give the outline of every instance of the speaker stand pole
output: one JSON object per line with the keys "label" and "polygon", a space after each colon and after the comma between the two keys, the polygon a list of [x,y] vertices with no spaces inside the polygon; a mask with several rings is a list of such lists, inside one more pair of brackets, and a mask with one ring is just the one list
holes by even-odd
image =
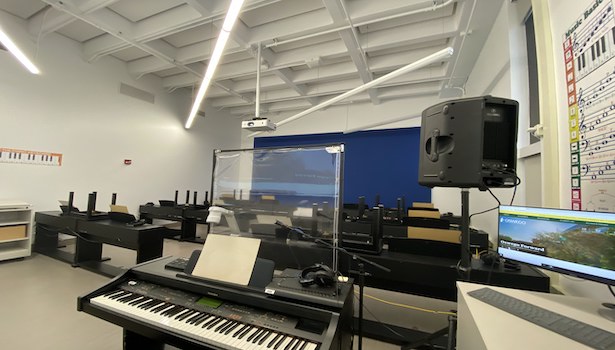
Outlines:
{"label": "speaker stand pole", "polygon": [[461,208],[462,212],[461,223],[461,260],[460,265],[461,269],[465,272],[465,277],[469,279],[469,273],[471,266],[470,238],[469,227],[469,188],[461,188]]}
{"label": "speaker stand pole", "polygon": [[366,272],[365,274],[364,264],[361,262],[358,263],[359,273],[359,309],[358,332],[358,350],[362,350],[362,339],[363,331],[362,333],[363,325],[363,312],[364,290],[364,283]]}

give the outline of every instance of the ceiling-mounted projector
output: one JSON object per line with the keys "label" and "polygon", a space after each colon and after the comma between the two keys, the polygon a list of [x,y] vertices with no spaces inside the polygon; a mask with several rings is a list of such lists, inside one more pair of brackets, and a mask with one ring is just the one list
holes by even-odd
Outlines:
{"label": "ceiling-mounted projector", "polygon": [[265,118],[258,118],[260,119],[255,119],[243,121],[242,124],[242,129],[245,129],[253,131],[272,131],[276,130],[276,125],[272,122],[269,120]]}

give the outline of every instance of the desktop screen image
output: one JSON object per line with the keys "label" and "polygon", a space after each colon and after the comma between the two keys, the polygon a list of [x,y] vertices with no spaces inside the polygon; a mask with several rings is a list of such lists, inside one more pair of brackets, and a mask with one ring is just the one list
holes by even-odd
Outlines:
{"label": "desktop screen image", "polygon": [[605,213],[574,211],[570,210],[511,206],[500,206],[499,223],[498,251],[503,257],[551,270],[605,283],[615,283],[615,213]]}

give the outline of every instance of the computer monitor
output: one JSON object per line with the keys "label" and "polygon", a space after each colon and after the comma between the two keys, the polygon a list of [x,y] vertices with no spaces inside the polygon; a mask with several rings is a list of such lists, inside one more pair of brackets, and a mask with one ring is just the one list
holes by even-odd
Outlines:
{"label": "computer monitor", "polygon": [[615,285],[615,213],[608,213],[516,206],[503,206],[499,207],[499,223],[498,252],[502,257],[540,267],[548,270],[571,275],[598,282]]}

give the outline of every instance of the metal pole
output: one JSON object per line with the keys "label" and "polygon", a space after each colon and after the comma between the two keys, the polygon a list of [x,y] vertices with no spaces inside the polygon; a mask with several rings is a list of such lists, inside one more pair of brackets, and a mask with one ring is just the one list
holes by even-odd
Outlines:
{"label": "metal pole", "polygon": [[460,267],[466,271],[470,269],[471,265],[470,239],[469,232],[469,189],[463,187],[461,190],[462,209],[461,228],[461,260]]}

